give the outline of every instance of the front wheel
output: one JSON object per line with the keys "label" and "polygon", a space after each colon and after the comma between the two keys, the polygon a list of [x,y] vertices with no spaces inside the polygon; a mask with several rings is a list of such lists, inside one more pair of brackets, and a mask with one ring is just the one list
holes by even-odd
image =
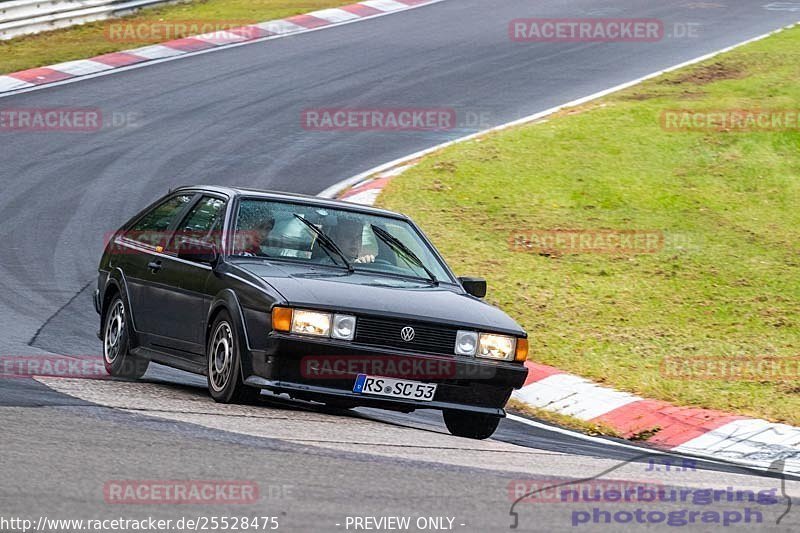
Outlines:
{"label": "front wheel", "polygon": [[490,437],[495,431],[498,426],[500,419],[499,417],[484,414],[445,410],[443,414],[445,424],[450,433],[457,436],[480,440]]}
{"label": "front wheel", "polygon": [[214,400],[220,403],[251,403],[257,401],[261,390],[245,385],[242,380],[240,352],[239,344],[228,312],[222,311],[217,316],[211,329],[212,333],[207,348],[207,379],[209,392]]}
{"label": "front wheel", "polygon": [[129,340],[127,319],[128,314],[123,300],[118,295],[112,301],[106,312],[103,334],[103,347],[104,365],[110,376],[131,379],[141,378],[146,372],[150,361],[137,357],[129,352]]}

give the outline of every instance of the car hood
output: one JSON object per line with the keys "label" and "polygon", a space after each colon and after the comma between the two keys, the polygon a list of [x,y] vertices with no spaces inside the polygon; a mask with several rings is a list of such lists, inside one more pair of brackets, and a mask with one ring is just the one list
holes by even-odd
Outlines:
{"label": "car hood", "polygon": [[282,295],[288,303],[294,306],[301,306],[430,322],[444,323],[518,335],[524,335],[524,330],[503,311],[478,299],[463,293],[460,288],[446,284],[438,286],[370,273],[351,273],[325,268],[278,264],[265,261],[260,263],[247,263],[237,265],[262,279]]}

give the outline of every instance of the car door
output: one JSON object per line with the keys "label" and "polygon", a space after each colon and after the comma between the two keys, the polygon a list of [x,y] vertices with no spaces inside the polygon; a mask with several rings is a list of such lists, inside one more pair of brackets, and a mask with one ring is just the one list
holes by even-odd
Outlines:
{"label": "car door", "polygon": [[[201,360],[205,355],[204,332],[210,297],[206,292],[209,277],[214,275],[212,266],[194,259],[192,251],[198,248],[197,243],[213,244],[216,250],[221,251],[221,236],[227,203],[225,197],[204,193],[183,217],[177,226],[163,255],[158,273],[159,285],[167,290],[152,293],[154,298],[158,298],[159,320],[154,326],[154,343],[181,352],[194,360]],[[179,254],[183,246],[184,254]]]}
{"label": "car door", "polygon": [[172,236],[173,229],[190,207],[196,197],[196,193],[182,193],[168,198],[143,215],[129,227],[118,241],[123,251],[118,256],[118,265],[124,273],[128,289],[134,326],[140,337],[143,344],[151,344],[151,337],[160,328],[161,320],[160,308],[166,291],[159,273],[165,257],[164,251]]}

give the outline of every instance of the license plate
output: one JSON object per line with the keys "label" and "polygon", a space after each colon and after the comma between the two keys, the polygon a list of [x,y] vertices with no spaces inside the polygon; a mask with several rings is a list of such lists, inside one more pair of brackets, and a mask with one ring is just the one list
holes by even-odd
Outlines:
{"label": "license plate", "polygon": [[353,391],[360,394],[372,395],[410,399],[421,401],[432,401],[437,388],[437,384],[422,383],[420,382],[359,374],[356,379]]}

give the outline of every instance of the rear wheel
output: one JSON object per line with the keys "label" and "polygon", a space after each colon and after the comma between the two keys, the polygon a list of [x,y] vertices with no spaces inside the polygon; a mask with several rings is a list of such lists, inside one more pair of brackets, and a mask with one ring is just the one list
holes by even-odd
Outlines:
{"label": "rear wheel", "polygon": [[457,436],[481,440],[488,438],[493,434],[498,426],[500,419],[499,417],[484,414],[445,410],[443,414],[445,424],[450,433]]}
{"label": "rear wheel", "polygon": [[207,348],[207,380],[210,393],[214,400],[221,403],[251,403],[257,401],[261,390],[245,385],[242,380],[240,350],[237,338],[228,312],[222,311],[217,316],[211,329],[212,333]]}
{"label": "rear wheel", "polygon": [[106,370],[111,376],[132,379],[141,378],[146,372],[150,361],[137,357],[129,352],[128,315],[124,301],[117,295],[111,302],[106,312],[103,334],[103,347],[104,363]]}

